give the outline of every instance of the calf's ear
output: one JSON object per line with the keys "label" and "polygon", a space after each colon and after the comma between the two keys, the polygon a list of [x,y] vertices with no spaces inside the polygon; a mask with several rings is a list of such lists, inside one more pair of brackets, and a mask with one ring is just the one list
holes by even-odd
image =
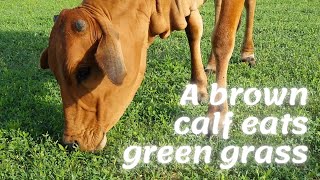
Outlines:
{"label": "calf's ear", "polygon": [[48,61],[48,48],[46,48],[42,53],[40,59],[40,67],[43,69],[48,69],[49,68]]}
{"label": "calf's ear", "polygon": [[104,74],[108,76],[112,83],[116,85],[121,85],[127,73],[125,65],[121,46],[120,42],[119,33],[114,30],[112,25],[110,21],[108,20],[104,20],[100,19],[96,19],[100,25],[102,32],[102,37],[100,38],[98,46],[95,54],[95,58],[98,65],[98,66]]}

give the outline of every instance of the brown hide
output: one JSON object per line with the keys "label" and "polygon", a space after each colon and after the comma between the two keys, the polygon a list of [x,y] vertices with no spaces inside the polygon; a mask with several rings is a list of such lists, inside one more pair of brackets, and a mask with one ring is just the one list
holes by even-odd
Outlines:
{"label": "brown hide", "polygon": [[[204,2],[192,0],[153,0],[149,1],[139,0],[122,1],[114,0],[84,0],[82,4],[76,8],[62,11],[56,21],[50,35],[49,46],[42,54],[40,64],[41,68],[50,68],[60,86],[65,119],[64,136],[64,142],[68,144],[77,143],[83,151],[94,151],[104,148],[106,141],[105,134],[111,129],[120,118],[131,101],[142,81],[145,73],[147,49],[155,36],[159,35],[163,38],[167,37],[174,30],[184,30],[188,24],[185,17],[189,16],[194,11]],[[200,70],[202,77],[202,86],[206,86],[206,79],[203,69],[202,63],[197,63],[201,66]]]}

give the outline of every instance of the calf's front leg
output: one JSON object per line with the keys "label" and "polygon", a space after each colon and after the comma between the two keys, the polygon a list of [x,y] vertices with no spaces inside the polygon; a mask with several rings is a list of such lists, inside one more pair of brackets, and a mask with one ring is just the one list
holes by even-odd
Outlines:
{"label": "calf's front leg", "polygon": [[204,102],[207,101],[208,97],[207,88],[207,79],[202,62],[200,46],[200,42],[203,32],[203,25],[202,18],[198,10],[191,11],[191,15],[186,18],[188,24],[185,30],[187,35],[191,54],[191,82],[192,84],[196,84],[198,89],[198,98],[200,102]]}
{"label": "calf's front leg", "polygon": [[[216,62],[216,82],[219,88],[227,88],[227,74],[228,64],[232,54],[234,48],[236,31],[244,5],[244,0],[225,0],[227,1],[222,1],[221,12],[213,33],[212,36],[212,52],[215,58]],[[209,135],[211,135],[214,122],[214,112],[220,112],[219,128],[221,128],[224,124],[225,117],[228,111],[227,99],[226,101],[219,105],[209,105],[208,112],[208,117],[210,118],[209,131]],[[221,93],[214,97],[215,102],[218,102],[222,98]]]}
{"label": "calf's front leg", "polygon": [[[246,11],[246,24],[245,33],[242,46],[241,53],[241,58],[242,62],[248,62],[250,66],[254,66],[255,64],[254,52],[253,33],[254,13],[256,4],[256,0],[245,0],[244,3]],[[216,62],[215,57],[212,51],[211,51],[206,69],[206,73],[209,74],[216,71]],[[215,26],[217,26],[217,23],[220,17],[220,14],[223,14],[222,5],[222,0],[215,0]],[[239,22],[237,28],[238,29],[239,27],[241,18],[240,20],[239,18]]]}

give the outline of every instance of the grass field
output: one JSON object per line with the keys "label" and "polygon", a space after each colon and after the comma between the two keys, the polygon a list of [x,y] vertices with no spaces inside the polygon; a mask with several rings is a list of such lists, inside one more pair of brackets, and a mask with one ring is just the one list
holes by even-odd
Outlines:
{"label": "grass field", "polygon": [[[149,50],[146,76],[132,103],[116,126],[109,132],[107,147],[99,153],[68,152],[59,144],[63,130],[63,114],[59,88],[51,72],[39,69],[39,58],[42,50],[47,46],[49,33],[53,24],[52,17],[62,9],[76,6],[81,0],[57,0],[53,1],[39,0],[18,1],[2,0],[0,4],[0,172],[0,179],[320,179],[320,84],[320,19],[320,0],[283,0],[279,1],[265,0],[258,0],[255,19],[254,38],[256,50],[257,66],[252,68],[240,63],[240,47],[244,29],[243,24],[238,33],[235,50],[230,63],[228,77],[228,87],[282,88],[305,87],[309,90],[307,106],[267,106],[261,102],[255,106],[248,106],[242,101],[229,108],[234,114],[232,129],[229,141],[214,137],[210,139],[190,134],[182,136],[174,134],[174,122],[181,116],[197,117],[205,115],[208,106],[179,106],[180,97],[190,77],[190,65],[188,44],[184,32],[174,32],[168,40],[157,39]],[[248,164],[238,163],[230,170],[221,170],[219,166],[221,162],[219,153],[228,145],[253,145],[257,147],[265,145],[277,146],[286,145],[292,146],[305,145],[309,148],[305,164],[297,165],[290,162],[284,165],[278,165],[273,160],[271,164],[257,164],[251,155]],[[149,164],[140,163],[134,169],[126,170],[122,168],[124,150],[131,145],[144,146],[150,145],[161,146],[169,145],[176,147],[187,145],[211,146],[213,150],[211,163],[207,164],[202,161],[196,165],[192,163],[182,164],[174,162],[164,165],[158,163],[154,156]],[[241,122],[249,116],[255,116],[261,119],[268,116],[281,117],[287,113],[295,117],[304,116],[308,118],[308,132],[303,135],[263,135],[259,134],[247,136],[241,132]],[[205,65],[210,48],[210,36],[213,25],[213,0],[209,0],[201,10],[204,19],[205,29],[202,44],[203,61]],[[214,82],[213,75],[209,80],[210,84]]]}

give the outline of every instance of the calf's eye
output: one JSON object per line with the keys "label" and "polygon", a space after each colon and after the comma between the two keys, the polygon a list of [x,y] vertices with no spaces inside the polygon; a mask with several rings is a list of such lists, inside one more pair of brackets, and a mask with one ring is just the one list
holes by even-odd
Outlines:
{"label": "calf's eye", "polygon": [[89,77],[91,69],[89,68],[91,67],[83,67],[79,68],[76,74],[76,78],[78,83],[80,83]]}

